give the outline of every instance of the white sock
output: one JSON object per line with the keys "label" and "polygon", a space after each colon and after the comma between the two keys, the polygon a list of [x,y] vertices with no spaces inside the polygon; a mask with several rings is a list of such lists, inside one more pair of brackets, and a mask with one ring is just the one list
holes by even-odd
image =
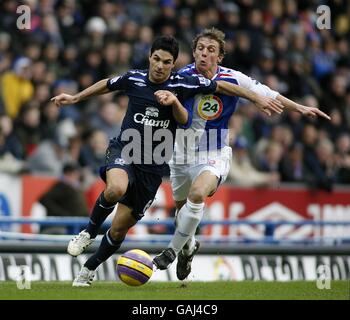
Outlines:
{"label": "white sock", "polygon": [[187,242],[183,248],[184,249],[182,249],[185,254],[186,255],[190,255],[192,253],[195,246],[195,236],[193,235]]}
{"label": "white sock", "polygon": [[194,203],[187,199],[186,204],[182,207],[178,213],[177,218],[177,226],[173,237],[169,246],[175,251],[176,255],[180,252],[185,244],[194,236],[196,229],[200,222],[203,216],[204,203],[200,203],[198,204]]}

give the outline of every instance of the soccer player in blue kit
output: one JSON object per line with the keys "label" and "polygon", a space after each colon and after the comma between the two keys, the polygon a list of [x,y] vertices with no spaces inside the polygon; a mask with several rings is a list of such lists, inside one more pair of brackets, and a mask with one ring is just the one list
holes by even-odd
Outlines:
{"label": "soccer player in blue kit", "polygon": [[[106,152],[106,161],[100,172],[102,178],[106,183],[106,187],[97,200],[91,214],[87,227],[70,241],[67,250],[70,255],[77,256],[83,252],[92,242],[96,238],[99,228],[118,203],[117,209],[110,228],[103,237],[100,245],[96,252],[87,260],[73,282],[73,286],[90,286],[95,274],[97,267],[115,253],[121,245],[129,229],[133,226],[143,217],[144,213],[152,203],[163,176],[167,172],[168,164],[172,154],[174,136],[178,124],[186,127],[191,124],[192,105],[183,106],[181,102],[199,93],[206,94],[217,92],[234,95],[238,95],[254,101],[263,112],[283,112],[280,103],[273,99],[260,96],[249,90],[228,83],[224,81],[212,81],[201,76],[183,76],[173,72],[174,65],[178,55],[179,47],[175,38],[163,36],[155,40],[150,51],[148,70],[131,70],[123,75],[100,81],[75,95],[70,95],[63,93],[51,99],[58,106],[73,104],[90,97],[121,89],[129,98],[129,103],[119,136],[110,140],[109,146]],[[160,154],[163,146],[168,157],[161,158]]]}
{"label": "soccer player in blue kit", "polygon": [[[178,256],[176,272],[179,280],[183,280],[190,274],[192,260],[200,245],[194,235],[204,213],[204,200],[215,193],[219,185],[224,182],[228,174],[232,157],[232,151],[228,144],[228,122],[236,108],[238,97],[216,93],[214,94],[199,94],[194,97],[190,97],[183,105],[193,105],[192,122],[186,133],[181,134],[177,133],[173,157],[170,162],[170,178],[177,211],[175,232],[169,245],[162,253],[155,257],[153,261],[157,268],[163,270],[168,268]],[[253,91],[260,95],[276,99],[282,103],[285,109],[298,112],[305,116],[315,117],[320,116],[330,120],[328,115],[316,108],[304,106],[292,101],[266,86],[238,71],[220,66],[222,60],[224,56],[225,34],[218,29],[214,28],[204,30],[196,36],[193,42],[193,55],[195,62],[182,68],[179,72],[182,76],[197,74],[201,75],[208,79],[219,81],[224,80]],[[184,137],[197,136],[197,140],[186,145]]]}

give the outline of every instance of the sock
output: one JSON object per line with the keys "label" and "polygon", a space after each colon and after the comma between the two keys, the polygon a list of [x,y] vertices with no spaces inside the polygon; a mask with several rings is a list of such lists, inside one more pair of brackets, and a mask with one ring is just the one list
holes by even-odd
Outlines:
{"label": "sock", "polygon": [[124,239],[116,241],[111,238],[110,235],[110,228],[103,237],[100,245],[98,249],[95,254],[94,254],[88,259],[84,265],[86,267],[90,270],[95,270],[99,265],[105,261],[117,251],[120,247]]}
{"label": "sock", "polygon": [[[195,237],[193,234],[193,236],[189,238],[189,239],[183,247],[182,251],[187,255],[191,254],[193,249],[194,249],[195,243]],[[178,212],[177,210],[175,217],[175,229],[177,226],[177,222]]]}
{"label": "sock", "polygon": [[186,255],[190,255],[192,252],[195,246],[195,236],[193,235],[187,242],[184,246],[182,250],[183,250],[183,251]]}
{"label": "sock", "polygon": [[117,203],[110,203],[105,199],[103,191],[98,198],[92,211],[89,222],[86,228],[86,230],[90,235],[91,238],[95,238],[97,236],[100,226],[101,226],[108,216],[113,210],[116,204]]}
{"label": "sock", "polygon": [[192,236],[194,236],[196,229],[200,222],[203,216],[204,203],[196,204],[187,199],[186,204],[182,207],[178,213],[177,220],[177,226],[173,237],[169,246],[171,248],[175,251],[176,255],[181,251],[184,246]]}

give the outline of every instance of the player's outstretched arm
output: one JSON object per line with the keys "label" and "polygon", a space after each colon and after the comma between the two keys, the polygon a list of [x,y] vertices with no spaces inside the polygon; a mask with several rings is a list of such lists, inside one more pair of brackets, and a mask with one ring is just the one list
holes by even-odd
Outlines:
{"label": "player's outstretched arm", "polygon": [[249,100],[255,103],[259,110],[263,112],[269,116],[274,112],[280,114],[283,112],[284,105],[279,101],[275,99],[258,94],[253,91],[237,85],[232,84],[226,81],[219,80],[217,83],[217,87],[216,92],[227,95],[234,96],[238,96]]}
{"label": "player's outstretched arm", "polygon": [[62,93],[52,98],[51,101],[54,101],[55,105],[59,107],[63,105],[69,105],[77,103],[90,97],[110,92],[108,88],[107,87],[107,83],[108,79],[104,79],[99,81],[91,86],[78,93],[74,95],[70,95],[68,94]]}
{"label": "player's outstretched arm", "polygon": [[172,92],[165,90],[159,90],[154,93],[154,94],[159,104],[166,106],[172,106],[173,114],[173,115],[175,119],[178,123],[183,125],[187,123],[188,119],[188,112],[186,109]]}
{"label": "player's outstretched arm", "polygon": [[320,116],[329,120],[331,119],[330,116],[329,116],[320,110],[318,108],[305,106],[297,103],[287,98],[280,94],[279,94],[276,99],[280,101],[286,108],[287,109],[291,111],[295,111],[300,113],[305,116],[314,117]]}

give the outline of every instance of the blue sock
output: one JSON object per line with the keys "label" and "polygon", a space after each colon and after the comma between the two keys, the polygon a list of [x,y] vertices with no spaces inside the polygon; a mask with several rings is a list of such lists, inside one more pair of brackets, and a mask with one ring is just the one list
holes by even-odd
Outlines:
{"label": "blue sock", "polygon": [[95,254],[94,254],[88,259],[84,265],[84,266],[90,270],[95,270],[99,265],[105,261],[117,251],[120,247],[124,239],[116,241],[111,238],[110,235],[110,228],[103,237],[100,245],[98,249]]}
{"label": "blue sock", "polygon": [[116,204],[117,203],[111,203],[106,200],[104,196],[104,195],[103,191],[98,198],[91,214],[89,222],[86,228],[86,230],[90,235],[91,238],[95,238],[97,235],[100,227],[106,219],[108,216],[113,210]]}

